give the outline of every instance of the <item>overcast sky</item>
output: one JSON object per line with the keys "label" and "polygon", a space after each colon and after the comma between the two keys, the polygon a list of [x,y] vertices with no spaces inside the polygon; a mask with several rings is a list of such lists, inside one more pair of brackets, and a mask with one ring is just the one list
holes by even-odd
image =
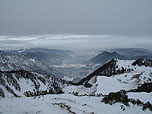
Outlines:
{"label": "overcast sky", "polygon": [[0,49],[17,49],[42,47],[45,48],[52,48],[80,50],[98,49],[125,48],[144,48],[152,50],[152,0],[0,0]]}
{"label": "overcast sky", "polygon": [[132,35],[145,36],[152,35],[152,0],[0,0],[0,35],[29,35],[52,34],[84,34],[105,35],[103,34],[110,35]]}

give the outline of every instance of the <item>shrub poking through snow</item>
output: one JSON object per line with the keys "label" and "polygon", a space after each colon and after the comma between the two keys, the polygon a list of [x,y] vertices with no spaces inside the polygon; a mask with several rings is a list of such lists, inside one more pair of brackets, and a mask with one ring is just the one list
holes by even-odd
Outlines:
{"label": "shrub poking through snow", "polygon": [[33,90],[33,92],[29,91],[24,92],[24,94],[26,97],[30,97],[41,96],[41,95],[44,96],[42,95],[55,94],[60,94],[64,93],[60,90],[57,92],[56,92],[51,89],[49,90],[39,90],[37,91]]}
{"label": "shrub poking through snow", "polygon": [[145,102],[140,101],[139,99],[135,100],[131,98],[130,100],[126,94],[127,92],[124,90],[122,90],[118,92],[113,93],[115,92],[108,93],[110,94],[108,95],[104,95],[104,98],[100,101],[103,102],[106,104],[108,104],[112,105],[116,103],[120,103],[124,104],[124,105],[129,107],[130,106],[129,103],[132,103],[134,105],[141,106],[144,111],[147,109],[150,109],[148,110],[152,111],[152,104],[149,102],[143,103]]}
{"label": "shrub poking through snow", "polygon": [[152,83],[145,83],[143,84],[138,87],[137,88],[137,89],[130,90],[129,92],[145,92],[149,93],[152,92]]}
{"label": "shrub poking through snow", "polygon": [[109,95],[105,95],[103,99],[102,98],[102,102],[107,103],[105,104],[110,104],[111,105],[118,102],[122,103],[127,106],[129,106],[129,102],[128,104],[129,100],[127,94],[126,96],[126,91],[125,90],[121,90],[121,91],[115,93],[113,92],[109,93]]}

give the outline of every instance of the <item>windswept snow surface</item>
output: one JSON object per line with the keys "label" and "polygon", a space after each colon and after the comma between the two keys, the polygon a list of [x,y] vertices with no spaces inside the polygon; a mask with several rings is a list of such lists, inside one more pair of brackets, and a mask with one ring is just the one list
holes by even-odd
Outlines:
{"label": "windswept snow surface", "polygon": [[152,113],[148,110],[144,111],[143,112],[141,107],[135,105],[135,106],[130,105],[130,107],[123,106],[125,107],[125,108],[124,112],[121,108],[122,103],[118,103],[111,105],[105,104],[101,102],[102,97],[94,97],[84,96],[80,97],[68,94],[63,94],[61,95],[49,95],[42,97],[37,97],[34,99],[31,97],[12,98],[8,98],[0,99],[0,113],[5,114],[48,114],[102,114],[100,113],[107,114],[138,114],[136,113],[143,114],[150,114]]}
{"label": "windswept snow surface", "polygon": [[105,94],[109,94],[111,92],[116,92],[122,90],[123,89],[127,90],[125,89],[128,89],[132,88],[128,85],[130,84],[124,84],[120,83],[117,79],[103,76],[104,77],[98,77],[97,80],[97,89],[96,94],[101,94],[99,93]]}

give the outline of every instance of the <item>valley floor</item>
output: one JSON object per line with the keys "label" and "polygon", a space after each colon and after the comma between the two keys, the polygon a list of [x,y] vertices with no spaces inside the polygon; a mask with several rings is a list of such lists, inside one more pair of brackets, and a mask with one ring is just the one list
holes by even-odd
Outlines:
{"label": "valley floor", "polygon": [[[134,105],[130,104],[130,107],[126,107],[126,106],[120,103],[112,104],[114,105],[105,104],[102,102],[101,101],[102,97],[88,96],[75,96],[71,94],[62,94],[58,95],[49,95],[38,97],[21,97],[17,98],[13,97],[8,97],[1,99],[0,100],[0,114],[150,114],[152,113],[148,110],[143,111],[141,107]],[[134,96],[136,96],[135,100],[136,99],[138,98],[144,102],[148,101],[146,100],[151,100],[152,102],[152,93],[147,94],[145,93],[141,93],[134,95],[134,93],[129,93],[128,96],[132,98],[134,98]]]}

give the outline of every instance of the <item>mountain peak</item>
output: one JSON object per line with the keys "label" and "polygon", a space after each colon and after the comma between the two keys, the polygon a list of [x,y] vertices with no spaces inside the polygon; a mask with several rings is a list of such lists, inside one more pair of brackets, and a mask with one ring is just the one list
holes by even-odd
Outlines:
{"label": "mountain peak", "polygon": [[99,64],[103,65],[104,64],[108,61],[112,59],[121,59],[122,60],[127,58],[121,55],[116,52],[110,52],[104,51],[103,53],[99,54],[93,58],[88,61],[88,63],[93,64]]}

